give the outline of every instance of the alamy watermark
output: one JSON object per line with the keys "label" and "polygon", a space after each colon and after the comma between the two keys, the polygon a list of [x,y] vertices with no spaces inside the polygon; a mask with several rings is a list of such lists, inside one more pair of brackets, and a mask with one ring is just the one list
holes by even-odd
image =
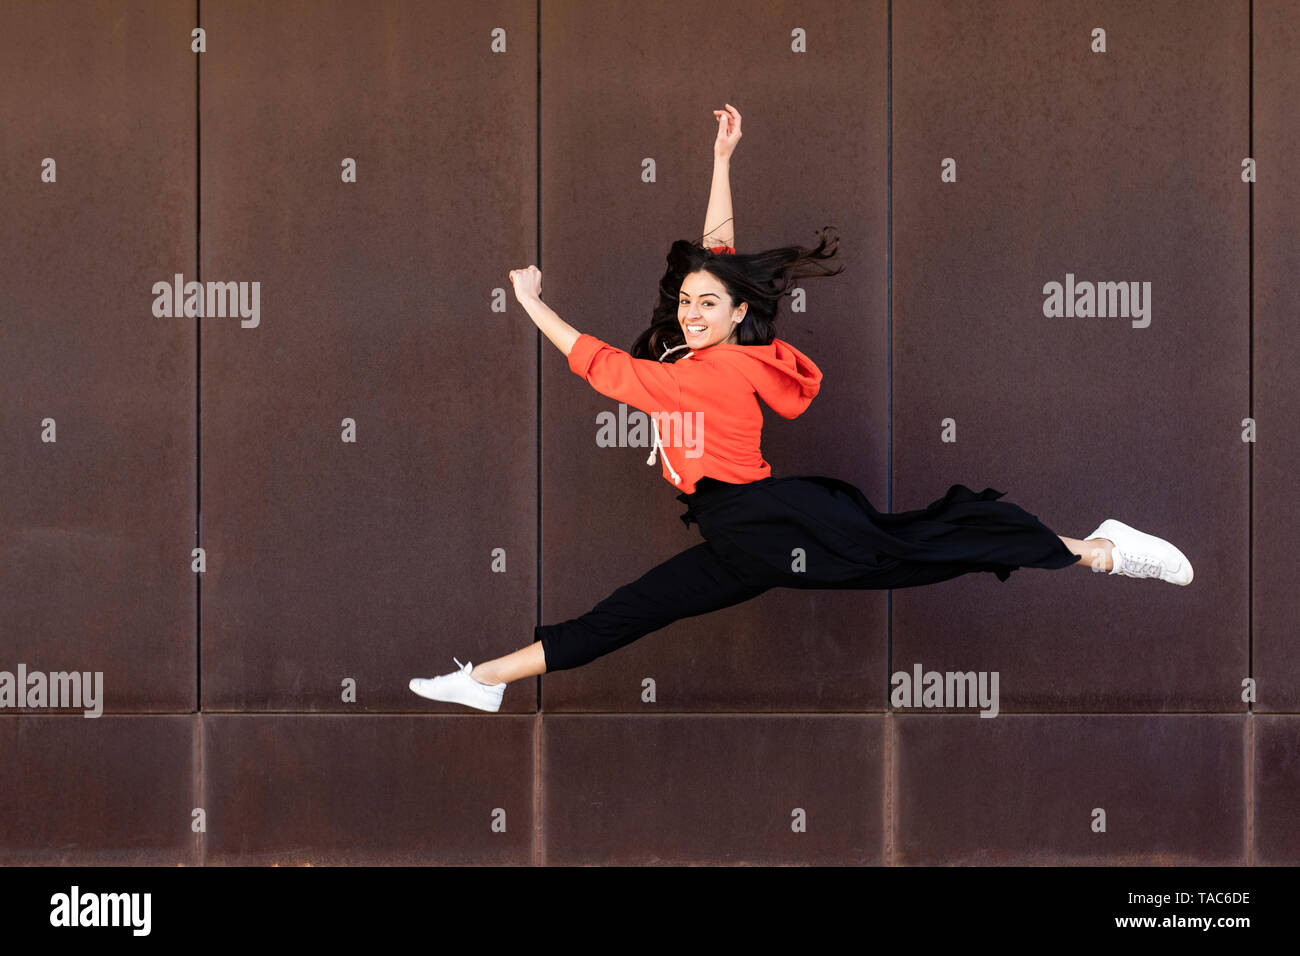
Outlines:
{"label": "alamy watermark", "polygon": [[238,315],[244,328],[256,328],[260,323],[260,281],[233,281],[183,282],[183,274],[176,273],[172,283],[161,281],[154,283],[152,290],[156,297],[153,303],[153,316],[158,317],[227,317]]}
{"label": "alamy watermark", "polygon": [[82,893],[78,885],[72,885],[69,893],[56,893],[51,898],[50,925],[57,927],[131,927],[134,936],[148,936],[151,931],[151,893]]}
{"label": "alamy watermark", "polygon": [[926,707],[943,708],[960,708],[980,706],[980,718],[995,718],[999,711],[999,671],[939,672],[935,671],[923,672],[921,664],[916,663],[911,674],[906,671],[895,672],[891,677],[891,705],[896,708]]}
{"label": "alamy watermark", "polygon": [[28,671],[25,663],[18,663],[17,673],[0,670],[0,708],[72,708],[83,709],[85,718],[99,718],[102,713],[103,672],[54,672]]}
{"label": "alamy watermark", "polygon": [[1043,316],[1050,318],[1073,318],[1108,317],[1131,318],[1133,328],[1147,328],[1151,322],[1151,281],[1075,281],[1074,273],[1067,273],[1065,284],[1052,280],[1043,285]]}
{"label": "alamy watermark", "polygon": [[596,443],[598,447],[649,447],[654,444],[653,429],[657,423],[660,445],[667,447],[683,447],[685,458],[697,458],[703,455],[704,412],[661,411],[648,414],[639,410],[630,410],[626,403],[619,403],[617,414],[607,410],[596,415]]}

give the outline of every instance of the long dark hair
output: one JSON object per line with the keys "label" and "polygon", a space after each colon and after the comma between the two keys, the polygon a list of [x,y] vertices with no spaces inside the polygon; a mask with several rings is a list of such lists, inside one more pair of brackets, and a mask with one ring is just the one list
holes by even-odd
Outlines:
{"label": "long dark hair", "polygon": [[667,257],[668,268],[659,284],[659,300],[654,309],[652,324],[637,339],[630,351],[632,357],[674,362],[686,355],[685,338],[678,320],[678,305],[682,283],[687,275],[700,270],[711,274],[723,284],[735,309],[743,302],[749,303],[746,313],[736,330],[736,343],[743,345],[767,345],[775,338],[775,323],[781,298],[789,294],[798,279],[837,275],[843,271],[843,265],[831,271],[823,262],[834,257],[838,243],[836,226],[827,226],[818,231],[819,241],[814,247],[787,246],[748,254],[713,253],[699,241],[679,240],[673,242]]}

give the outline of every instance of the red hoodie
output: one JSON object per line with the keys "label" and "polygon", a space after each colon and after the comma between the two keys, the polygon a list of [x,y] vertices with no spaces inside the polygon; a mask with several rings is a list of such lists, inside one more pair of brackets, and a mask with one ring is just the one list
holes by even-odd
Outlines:
{"label": "red hoodie", "polygon": [[656,453],[662,453],[663,477],[686,493],[693,493],[700,477],[708,476],[729,483],[749,483],[772,474],[760,451],[762,416],[758,397],[782,418],[792,419],[803,413],[819,391],[822,373],[808,357],[779,338],[764,346],[722,344],[691,352],[673,364],[637,358],[584,332],[575,342],[568,356],[569,368],[600,393],[650,414],[655,448],[647,462],[653,465]]}

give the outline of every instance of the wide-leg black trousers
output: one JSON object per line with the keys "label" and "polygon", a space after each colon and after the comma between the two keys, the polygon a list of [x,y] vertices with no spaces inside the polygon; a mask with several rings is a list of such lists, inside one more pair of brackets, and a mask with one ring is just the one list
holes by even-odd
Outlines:
{"label": "wide-leg black trousers", "polygon": [[1004,581],[1019,567],[1059,569],[1079,562],[1054,532],[1016,504],[998,500],[1006,493],[987,488],[978,494],[960,483],[952,485],[944,497],[921,509],[890,514],[877,511],[856,486],[825,476],[795,476],[735,485],[704,477],[693,494],[676,496],[689,507],[681,517],[687,527],[696,522],[705,541],[683,551],[615,591],[582,616],[559,624],[537,626],[534,641],[541,641],[548,672],[576,668],[675,621],[736,605],[775,587],[815,589],[898,589],[940,582],[969,572],[988,571]]}

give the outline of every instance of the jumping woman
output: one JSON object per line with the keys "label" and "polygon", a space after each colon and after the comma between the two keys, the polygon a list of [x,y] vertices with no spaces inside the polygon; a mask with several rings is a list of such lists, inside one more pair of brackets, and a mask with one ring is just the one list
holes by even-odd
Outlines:
{"label": "jumping woman", "polygon": [[[704,540],[617,590],[579,618],[536,628],[531,645],[474,667],[471,661],[440,677],[411,679],[409,688],[421,697],[497,712],[507,682],[583,665],[677,620],[736,605],[775,587],[818,589],[900,589],[944,581],[969,572],[988,571],[1004,582],[1017,567],[1057,569],[1077,564],[1095,571],[1186,585],[1193,579],[1191,564],[1172,543],[1107,518],[1086,540],[1059,536],[991,487],[978,494],[959,483],[925,509],[890,514],[878,512],[856,486],[822,476],[774,477],[760,450],[762,415],[758,399],[786,420],[802,414],[819,391],[822,374],[812,360],[773,333],[780,300],[799,278],[837,275],[821,263],[833,257],[838,240],[827,226],[814,248],[786,247],[745,255],[735,251],[729,178],[729,159],[741,135],[741,115],[729,104],[719,111],[713,177],[703,240],[673,242],[652,324],[627,353],[570,326],[540,300],[541,272],[534,266],[508,273],[517,298],[542,333],[568,358],[569,368],[600,393],[650,414],[655,457],[687,510],[681,517],[687,528],[695,521]],[[682,440],[664,442],[664,433],[689,434],[691,421],[701,423],[689,455]]]}

